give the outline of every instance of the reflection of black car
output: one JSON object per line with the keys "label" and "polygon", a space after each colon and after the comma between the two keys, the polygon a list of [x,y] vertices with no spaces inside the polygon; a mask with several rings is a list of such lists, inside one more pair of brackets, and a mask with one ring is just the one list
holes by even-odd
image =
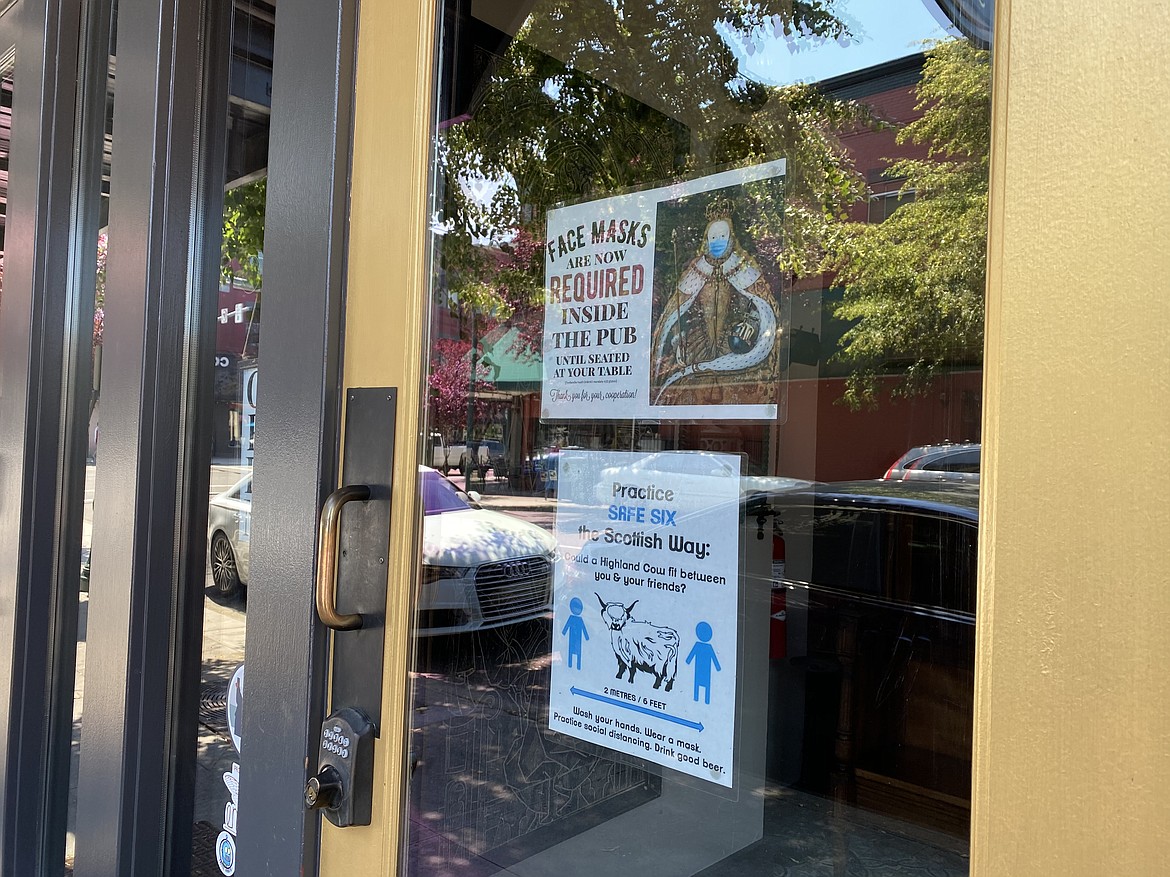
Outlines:
{"label": "reflection of black car", "polygon": [[973,484],[869,482],[822,485],[769,498],[775,518],[772,648],[773,672],[770,772],[784,782],[965,838],[969,819],[974,664],[978,490]]}

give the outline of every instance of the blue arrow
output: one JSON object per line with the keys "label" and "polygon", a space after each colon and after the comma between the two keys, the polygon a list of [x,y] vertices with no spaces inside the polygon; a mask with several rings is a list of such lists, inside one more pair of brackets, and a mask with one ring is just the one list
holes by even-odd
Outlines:
{"label": "blue arrow", "polygon": [[617,699],[572,687],[570,687],[571,693],[644,714],[676,723],[702,732],[704,728],[701,722],[696,722],[634,704],[628,703]]}

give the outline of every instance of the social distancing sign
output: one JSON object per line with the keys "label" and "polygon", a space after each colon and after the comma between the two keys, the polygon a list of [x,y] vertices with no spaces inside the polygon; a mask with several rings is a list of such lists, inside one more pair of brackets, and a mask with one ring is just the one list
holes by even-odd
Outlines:
{"label": "social distancing sign", "polygon": [[564,451],[559,462],[559,498],[556,527],[559,552],[554,583],[553,659],[549,719],[551,729],[727,786],[732,785],[737,677],[740,461],[737,456],[689,452],[655,453]]}

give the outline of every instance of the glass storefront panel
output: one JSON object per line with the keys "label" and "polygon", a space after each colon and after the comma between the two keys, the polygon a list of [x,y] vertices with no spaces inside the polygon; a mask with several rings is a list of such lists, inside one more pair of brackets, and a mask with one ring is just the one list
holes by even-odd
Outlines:
{"label": "glass storefront panel", "polygon": [[443,6],[435,133],[430,351],[422,460],[422,541],[413,655],[406,867],[408,874],[691,874],[968,873],[975,584],[990,75],[986,29],[931,2],[776,4],[732,9],[711,3],[450,2]]}
{"label": "glass storefront panel", "polygon": [[241,747],[240,709],[244,692],[244,668],[251,538],[252,473],[257,412],[266,180],[276,6],[261,2],[236,2],[233,9],[226,156],[221,271],[218,296],[212,416],[206,428],[210,431],[211,462],[202,640],[202,659],[191,874],[231,873],[235,869]]}

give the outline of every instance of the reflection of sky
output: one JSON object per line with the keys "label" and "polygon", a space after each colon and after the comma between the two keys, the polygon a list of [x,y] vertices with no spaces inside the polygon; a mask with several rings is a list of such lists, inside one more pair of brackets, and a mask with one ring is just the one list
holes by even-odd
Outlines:
{"label": "reflection of sky", "polygon": [[[810,33],[784,33],[779,17],[775,17],[776,27],[759,28],[750,33],[735,30],[724,21],[715,21],[715,30],[737,56],[743,77],[768,85],[780,86],[800,81],[817,82],[922,52],[924,41],[960,36],[934,0],[826,0],[826,9],[846,24],[850,35],[839,39],[824,38]],[[491,246],[509,242],[516,236],[513,228],[500,233],[490,221],[493,201],[503,192],[506,201],[515,201],[516,181],[508,174],[490,179],[472,168],[458,174],[458,182],[468,201],[469,211],[490,230],[474,237],[473,244]],[[562,89],[556,78],[548,78],[542,91],[556,102]],[[436,215],[431,230],[440,235],[451,230],[450,222],[442,223]]]}
{"label": "reflection of sky", "polygon": [[716,22],[716,30],[733,51],[740,63],[740,71],[747,78],[768,85],[784,85],[799,81],[820,81],[914,54],[922,49],[921,41],[958,35],[933,0],[836,0],[829,4],[830,11],[847,24],[852,36],[836,40],[803,34],[785,34],[781,28],[765,28],[749,33],[737,31],[723,22]]}

